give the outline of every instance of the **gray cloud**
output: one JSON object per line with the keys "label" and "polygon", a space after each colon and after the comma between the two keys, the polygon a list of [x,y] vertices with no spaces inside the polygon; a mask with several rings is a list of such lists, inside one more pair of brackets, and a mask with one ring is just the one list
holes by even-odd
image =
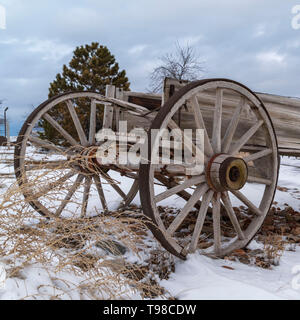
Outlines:
{"label": "gray cloud", "polygon": [[299,57],[300,43],[300,30],[293,30],[291,26],[292,15],[291,10],[296,1],[262,0],[202,0],[163,0],[128,1],[118,0],[110,1],[98,0],[74,1],[0,0],[0,4],[6,6],[7,16],[7,30],[0,30],[0,98],[6,98],[6,103],[10,108],[9,115],[15,122],[15,127],[19,127],[25,114],[47,98],[49,84],[61,69],[63,64],[69,61],[76,46],[96,41],[106,45],[116,57],[120,67],[126,69],[133,90],[143,91],[147,88],[149,72],[157,65],[159,56],[173,49],[176,39],[182,43],[188,42],[196,48],[205,64],[206,73],[204,77],[225,77],[237,80],[247,85],[253,90],[288,95],[299,96],[298,82],[300,67]]}

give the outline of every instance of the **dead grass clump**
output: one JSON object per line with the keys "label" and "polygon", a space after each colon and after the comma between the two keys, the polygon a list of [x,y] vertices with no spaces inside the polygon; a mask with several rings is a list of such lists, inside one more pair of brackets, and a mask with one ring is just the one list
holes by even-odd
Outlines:
{"label": "dead grass clump", "polygon": [[[149,244],[155,246],[156,242],[149,234],[145,222],[149,220],[143,216],[139,208],[135,207],[131,209],[113,211],[105,214],[94,209],[92,217],[75,217],[67,218],[53,217],[49,219],[38,214],[28,202],[35,201],[34,197],[30,198],[27,190],[40,188],[34,184],[41,180],[36,176],[29,186],[24,184],[20,187],[16,184],[12,185],[3,196],[3,200],[0,204],[0,254],[6,262],[9,271],[8,274],[10,278],[21,279],[26,283],[26,274],[22,271],[31,268],[43,268],[49,275],[51,283],[37,287],[35,293],[29,293],[23,298],[28,299],[62,299],[75,298],[78,293],[81,299],[119,299],[163,297],[168,295],[158,284],[158,278],[154,271],[150,269],[145,262],[145,257],[149,256]],[[60,192],[59,188],[52,193],[49,205],[55,198],[55,192]],[[23,199],[24,189],[27,194],[27,202]],[[71,205],[78,206],[83,203],[75,201]],[[62,274],[70,275],[70,279],[63,278]]]}
{"label": "dead grass clump", "polygon": [[271,265],[278,266],[280,261],[280,259],[284,252],[285,248],[285,241],[284,241],[282,236],[272,234],[267,236],[264,241],[264,252],[265,260],[271,264]]}

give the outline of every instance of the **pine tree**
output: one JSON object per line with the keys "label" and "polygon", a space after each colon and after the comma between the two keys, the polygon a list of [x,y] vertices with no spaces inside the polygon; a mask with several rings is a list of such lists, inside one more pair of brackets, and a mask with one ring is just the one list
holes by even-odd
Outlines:
{"label": "pine tree", "polygon": [[[56,79],[50,84],[49,93],[49,98],[61,93],[79,91],[92,91],[105,95],[105,89],[107,84],[111,84],[128,92],[130,86],[125,70],[119,71],[119,66],[115,59],[106,46],[99,45],[99,43],[94,42],[88,45],[77,47],[74,51],[72,59],[69,64],[69,66],[63,65],[63,72],[56,75]],[[60,105],[48,113],[66,130],[74,137],[78,138],[69,113],[65,105]],[[61,136],[56,131],[47,121],[41,120],[39,123],[40,130],[39,134],[41,138],[57,143],[61,140]],[[90,109],[89,105],[85,99],[81,99],[76,108],[79,118],[84,128],[88,133],[89,123]],[[99,121],[103,115],[103,108],[98,108],[97,117]],[[98,122],[97,126],[98,130],[100,125]]]}

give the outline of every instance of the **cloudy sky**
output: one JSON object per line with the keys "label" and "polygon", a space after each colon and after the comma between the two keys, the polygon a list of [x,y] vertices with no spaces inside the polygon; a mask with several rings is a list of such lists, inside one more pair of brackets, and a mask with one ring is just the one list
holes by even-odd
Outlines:
{"label": "cloudy sky", "polygon": [[[121,68],[126,70],[133,90],[144,92],[149,84],[149,74],[157,64],[160,56],[173,50],[176,40],[183,45],[187,43],[195,47],[204,62],[205,72],[204,77],[226,77],[242,82],[255,91],[294,96],[300,96],[300,30],[293,29],[291,23],[293,18],[292,9],[295,5],[300,5],[300,0],[141,0],[87,0],[83,1],[69,0],[58,1],[18,0],[0,0],[0,5],[6,8],[6,29],[0,29],[0,100],[5,98],[5,105],[9,106],[9,115],[12,134],[17,134],[23,121],[31,111],[47,98],[49,84],[62,69],[62,65],[68,63],[76,46],[96,41],[107,46],[115,56]],[[0,108],[0,117],[4,110]]]}

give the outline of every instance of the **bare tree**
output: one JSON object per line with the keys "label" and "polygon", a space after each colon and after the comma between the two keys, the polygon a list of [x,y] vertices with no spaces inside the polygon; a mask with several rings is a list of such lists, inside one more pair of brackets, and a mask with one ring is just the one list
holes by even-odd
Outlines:
{"label": "bare tree", "polygon": [[175,52],[166,54],[160,58],[161,62],[161,65],[155,68],[150,75],[150,91],[155,92],[161,91],[163,80],[164,82],[165,77],[176,78],[174,79],[192,81],[200,78],[204,72],[203,61],[201,61],[199,56],[193,47],[188,44],[182,47],[177,41],[175,47]]}

